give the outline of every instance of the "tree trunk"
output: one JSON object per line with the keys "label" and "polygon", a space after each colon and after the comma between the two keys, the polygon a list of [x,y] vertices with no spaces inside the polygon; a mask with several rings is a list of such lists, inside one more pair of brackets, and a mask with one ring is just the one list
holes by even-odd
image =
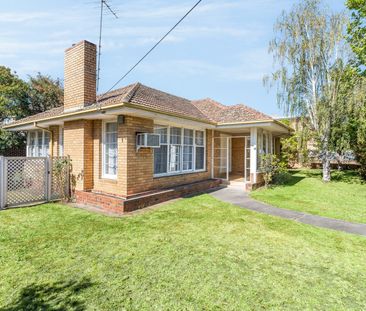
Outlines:
{"label": "tree trunk", "polygon": [[327,151],[326,156],[325,154],[322,161],[323,173],[323,182],[329,182],[331,179],[331,173],[330,160]]}

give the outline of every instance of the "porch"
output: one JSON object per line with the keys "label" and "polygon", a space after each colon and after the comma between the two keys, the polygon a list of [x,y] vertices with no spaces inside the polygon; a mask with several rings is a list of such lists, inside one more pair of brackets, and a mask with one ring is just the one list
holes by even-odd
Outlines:
{"label": "porch", "polygon": [[270,154],[280,155],[280,137],[289,134],[284,132],[280,125],[271,123],[271,124],[262,123],[257,126],[248,127],[244,124],[228,127],[223,126],[219,131],[214,131],[212,139],[212,161],[211,172],[212,178],[217,178],[229,184],[243,185],[246,190],[250,190],[261,185],[263,181],[260,166],[261,155]]}

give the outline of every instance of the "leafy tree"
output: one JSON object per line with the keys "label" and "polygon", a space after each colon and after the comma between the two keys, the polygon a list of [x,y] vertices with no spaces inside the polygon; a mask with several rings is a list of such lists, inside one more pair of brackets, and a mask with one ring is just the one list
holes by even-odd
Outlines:
{"label": "leafy tree", "polygon": [[29,102],[28,93],[29,89],[27,84],[16,75],[16,73],[12,73],[10,69],[4,66],[0,66],[0,122],[10,118],[19,118],[23,117],[27,114],[28,110]]}
{"label": "leafy tree", "polygon": [[[23,81],[14,73],[12,73],[10,69],[0,65],[0,124],[7,120],[24,117],[28,114],[28,85]],[[23,147],[26,141],[23,134],[7,132],[0,128],[0,154],[2,154],[8,149],[15,147]]]}
{"label": "leafy tree", "polygon": [[272,74],[272,83],[277,83],[278,89],[278,102],[287,114],[308,119],[307,123],[310,131],[314,133],[321,158],[323,167],[323,181],[330,181],[330,162],[332,154],[331,136],[333,123],[339,112],[338,94],[340,87],[340,81],[344,74],[347,60],[344,42],[344,32],[346,20],[343,14],[336,14],[330,13],[324,8],[319,0],[305,0],[295,5],[289,13],[283,12],[275,25],[275,37],[270,43],[270,50],[279,69]]}
{"label": "leafy tree", "polygon": [[62,84],[60,79],[53,79],[49,76],[38,73],[35,77],[29,77],[29,83],[28,81],[29,89],[29,103],[30,101],[29,110],[30,114],[34,114],[48,110],[63,105],[63,91]]}
{"label": "leafy tree", "polygon": [[366,18],[366,4],[365,0],[347,0],[346,3],[347,7],[352,11],[351,18],[347,31],[348,33],[348,41],[353,51],[357,58],[356,64],[360,70],[365,76],[366,72],[366,26],[365,22]]}
{"label": "leafy tree", "polygon": [[[25,82],[7,67],[0,66],[0,124],[12,119],[18,119],[41,112],[62,105],[63,101],[63,91],[61,83],[59,79],[55,80],[48,76],[44,76],[39,73],[34,77],[29,77],[29,81]],[[25,143],[25,136],[21,133],[13,133],[5,131],[0,128],[0,153],[4,153],[8,149],[15,147],[22,147]]]}
{"label": "leafy tree", "polygon": [[353,79],[348,79],[348,84],[350,80],[354,85],[353,94],[351,104],[348,108],[348,121],[343,123],[347,125],[345,125],[344,127],[347,134],[346,139],[348,139],[349,145],[352,150],[356,156],[357,161],[361,164],[360,173],[362,178],[366,180],[366,96],[365,92],[366,86],[366,78],[362,76],[358,75],[353,75]]}

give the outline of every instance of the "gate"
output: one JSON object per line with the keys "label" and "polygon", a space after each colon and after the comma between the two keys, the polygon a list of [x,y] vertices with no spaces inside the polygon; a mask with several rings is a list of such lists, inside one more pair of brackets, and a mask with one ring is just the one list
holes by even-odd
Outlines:
{"label": "gate", "polygon": [[65,176],[61,179],[64,184],[60,187],[57,183],[58,179],[54,173],[54,164],[57,158],[41,157],[0,157],[0,208],[15,207],[30,204],[46,202],[53,200],[61,199],[68,189],[69,183],[69,173],[67,168],[61,172]]}

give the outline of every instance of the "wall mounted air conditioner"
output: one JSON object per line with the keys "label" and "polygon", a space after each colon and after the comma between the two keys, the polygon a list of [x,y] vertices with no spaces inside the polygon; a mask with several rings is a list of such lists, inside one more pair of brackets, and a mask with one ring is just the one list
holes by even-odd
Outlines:
{"label": "wall mounted air conditioner", "polygon": [[160,136],[159,134],[145,133],[138,133],[136,139],[136,147],[138,151],[141,148],[160,148]]}

